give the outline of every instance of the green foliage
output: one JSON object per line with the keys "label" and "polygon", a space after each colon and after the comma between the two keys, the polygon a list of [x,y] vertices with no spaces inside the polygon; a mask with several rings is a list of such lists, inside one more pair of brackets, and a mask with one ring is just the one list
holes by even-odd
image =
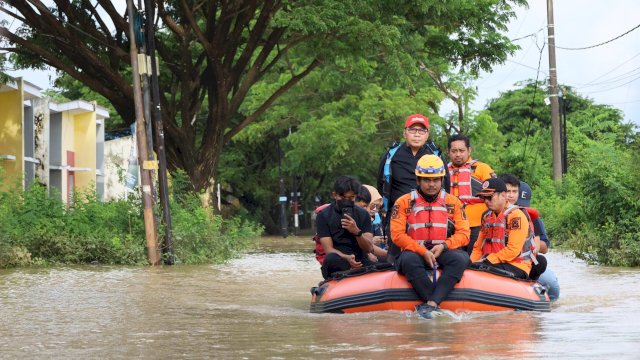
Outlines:
{"label": "green foliage", "polygon": [[262,233],[262,227],[247,222],[235,217],[224,221],[220,215],[213,215],[209,210],[201,207],[199,197],[195,194],[182,197],[181,206],[172,206],[173,231],[175,252],[179,262],[187,264],[196,264],[225,261],[251,245],[250,240],[254,239]]}
{"label": "green foliage", "polygon": [[509,140],[496,161],[498,173],[508,171],[516,174],[534,186],[533,206],[541,209],[547,230],[554,244],[574,250],[578,256],[592,262],[620,266],[640,266],[640,201],[637,195],[640,191],[640,181],[629,169],[628,165],[637,163],[640,136],[632,125],[623,123],[621,112],[609,106],[594,104],[592,100],[578,96],[567,87],[563,88],[567,122],[568,146],[568,171],[560,185],[551,180],[551,157],[548,107],[531,100],[534,88],[530,83],[521,89],[510,91],[491,101],[486,112],[500,123],[500,128]]}
{"label": "green foliage", "polygon": [[[366,88],[377,85],[383,94],[389,92],[416,99],[416,106],[409,106],[413,112],[437,111],[442,95],[423,96],[437,92],[425,72],[430,70],[453,77],[461,72],[473,78],[481,71],[503,61],[518,48],[503,34],[514,15],[514,6],[527,5],[525,0],[478,1],[464,0],[441,1],[425,0],[312,0],[269,2],[249,0],[226,1],[212,0],[179,2],[171,0],[158,9],[162,21],[153,29],[159,66],[160,101],[170,169],[184,168],[197,191],[208,187],[217,175],[222,153],[232,141],[245,141],[236,138],[249,124],[272,118],[280,131],[289,127],[297,128],[301,121],[320,119],[333,122],[351,119],[348,131],[357,124],[365,126],[364,140],[388,117],[383,112],[351,114],[344,108],[374,94],[365,94]],[[93,100],[104,106],[107,98],[113,106],[107,128],[120,127],[122,123],[115,115],[114,108],[127,125],[135,120],[126,17],[122,12],[112,11],[110,2],[63,0],[52,3],[42,0],[12,1],[9,16],[19,20],[14,32],[6,31],[13,63],[18,68],[50,66],[69,73],[56,81],[56,86],[65,98]],[[304,91],[288,99],[283,98],[311,77]],[[292,111],[274,108],[280,100],[293,105]],[[347,151],[356,157],[363,153],[354,146]],[[347,146],[341,145],[333,155],[346,154]],[[380,141],[387,144],[392,136],[390,130]],[[376,106],[384,101],[371,98]],[[255,126],[256,131],[271,124]]]}
{"label": "green foliage", "polygon": [[[47,264],[84,264],[89,263],[138,265],[147,264],[144,226],[141,211],[142,206],[139,198],[101,202],[96,197],[94,188],[75,196],[72,209],[67,209],[58,194],[49,195],[47,189],[35,183],[26,191],[21,191],[21,184],[7,184],[2,179],[0,170],[0,239],[0,268]],[[172,207],[175,242],[174,246],[179,262],[192,264],[224,261],[249,245],[248,239],[259,235],[262,229],[253,224],[235,219],[224,220],[219,216],[211,215],[208,210],[200,207],[196,196],[183,195],[180,201],[174,201]]]}

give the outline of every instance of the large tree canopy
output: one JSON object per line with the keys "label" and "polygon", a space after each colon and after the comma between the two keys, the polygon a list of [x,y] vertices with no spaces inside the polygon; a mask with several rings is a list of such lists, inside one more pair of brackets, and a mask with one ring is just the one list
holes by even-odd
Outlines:
{"label": "large tree canopy", "polygon": [[[438,0],[384,1],[329,0],[275,1],[242,0],[232,1],[208,0],[155,0],[157,15],[154,34],[161,71],[160,77],[162,118],[166,135],[167,159],[171,169],[183,168],[188,174],[196,190],[206,187],[215,176],[222,148],[242,130],[262,117],[281,96],[318,68],[338,64],[366,65],[371,71],[384,73],[379,81],[394,82],[407,89],[410,97],[416,87],[413,81],[426,66],[437,77],[451,69],[459,69],[474,74],[504,60],[516,48],[500,33],[513,15],[512,5],[527,3],[523,0],[459,0],[443,2]],[[116,8],[111,0],[58,0],[52,2],[41,0],[5,0],[0,6],[0,10],[22,24],[16,30],[1,24],[0,35],[4,38],[3,50],[12,52],[14,65],[25,68],[48,66],[67,74],[106,98],[127,123],[134,122],[133,93],[129,60],[128,20],[123,9]],[[261,92],[251,91],[257,83],[262,83]],[[250,98],[251,106],[245,104]]]}

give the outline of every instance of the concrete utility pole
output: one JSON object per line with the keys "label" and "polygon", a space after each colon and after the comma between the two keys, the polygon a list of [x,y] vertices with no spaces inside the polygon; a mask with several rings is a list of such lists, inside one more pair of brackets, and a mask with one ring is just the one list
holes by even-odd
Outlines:
{"label": "concrete utility pole", "polygon": [[153,203],[151,173],[150,169],[145,169],[144,163],[148,158],[145,123],[143,111],[143,102],[140,76],[138,70],[138,52],[135,40],[135,33],[133,21],[134,17],[133,5],[132,0],[127,0],[127,6],[129,21],[130,54],[131,60],[133,83],[134,101],[136,120],[136,136],[138,148],[138,159],[140,170],[143,204],[143,214],[145,227],[146,243],[148,259],[151,265],[158,265],[160,262],[157,240],[155,219],[153,212]]}
{"label": "concrete utility pole", "polygon": [[548,35],[549,72],[550,76],[550,82],[549,95],[551,106],[552,143],[553,163],[553,179],[558,182],[562,182],[562,170],[561,147],[560,130],[559,107],[558,97],[557,74],[555,48],[554,22],[553,15],[553,0],[547,0]]}

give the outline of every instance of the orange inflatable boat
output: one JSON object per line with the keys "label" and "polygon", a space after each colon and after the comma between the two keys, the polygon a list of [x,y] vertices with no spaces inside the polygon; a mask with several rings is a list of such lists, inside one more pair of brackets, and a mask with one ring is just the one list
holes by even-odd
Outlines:
{"label": "orange inflatable boat", "polygon": [[[390,310],[413,311],[416,305],[422,302],[405,277],[399,274],[388,263],[340,273],[335,277],[321,283],[316,287],[311,288],[312,299],[310,309],[314,313],[349,313]],[[507,310],[550,311],[550,302],[545,288],[536,282],[516,279],[498,269],[483,266],[467,268],[464,273],[462,279],[444,301],[440,304],[440,308],[456,312],[473,311],[503,311]]]}

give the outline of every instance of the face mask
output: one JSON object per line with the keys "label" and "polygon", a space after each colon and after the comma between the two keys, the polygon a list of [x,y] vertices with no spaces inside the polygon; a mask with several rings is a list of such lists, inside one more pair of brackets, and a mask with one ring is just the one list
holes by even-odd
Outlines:
{"label": "face mask", "polygon": [[341,210],[348,207],[354,207],[354,201],[347,199],[342,199],[340,200],[336,200],[336,203],[338,210]]}

